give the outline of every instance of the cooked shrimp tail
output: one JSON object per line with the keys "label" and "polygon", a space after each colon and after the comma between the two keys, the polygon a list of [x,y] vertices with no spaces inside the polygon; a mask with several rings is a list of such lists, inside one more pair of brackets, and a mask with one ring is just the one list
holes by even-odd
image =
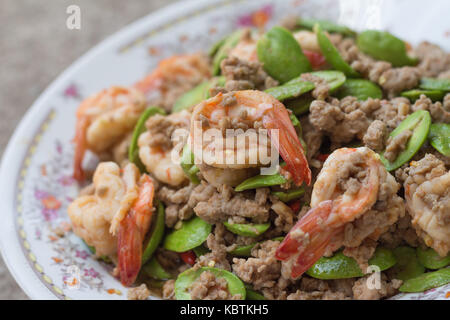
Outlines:
{"label": "cooked shrimp tail", "polygon": [[149,228],[153,211],[154,183],[148,175],[144,175],[141,179],[141,185],[139,189],[139,196],[135,203],[123,220],[120,222],[118,234],[118,267],[120,279],[123,285],[128,286],[135,282],[141,267],[141,263],[144,237]]}

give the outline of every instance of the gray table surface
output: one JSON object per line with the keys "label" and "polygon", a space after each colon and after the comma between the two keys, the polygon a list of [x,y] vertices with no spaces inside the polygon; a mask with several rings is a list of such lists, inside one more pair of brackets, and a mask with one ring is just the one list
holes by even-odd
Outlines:
{"label": "gray table surface", "polygon": [[[12,133],[27,109],[45,88],[67,67],[78,57],[107,36],[113,33],[132,21],[168,4],[175,2],[175,0],[135,0],[131,1],[115,0],[38,0],[0,0],[0,20],[2,24],[0,32],[0,157]],[[28,299],[15,282],[0,257],[0,299]],[[66,25],[67,14],[65,9],[72,4],[80,6],[81,12],[81,30],[67,30]]]}

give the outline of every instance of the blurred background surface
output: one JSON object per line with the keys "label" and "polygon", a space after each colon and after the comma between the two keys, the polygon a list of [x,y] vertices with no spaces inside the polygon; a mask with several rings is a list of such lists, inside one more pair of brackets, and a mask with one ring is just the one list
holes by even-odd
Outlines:
{"label": "blurred background surface", "polygon": [[[77,58],[106,37],[112,34],[131,22],[160,8],[175,2],[175,0],[135,0],[131,1],[115,0],[61,0],[57,1],[49,0],[0,0],[0,20],[2,24],[0,31],[0,140],[0,158],[12,133],[22,117],[29,107],[45,88],[67,67]],[[27,299],[27,297],[17,285],[0,257],[0,299]],[[66,25],[67,14],[66,10],[69,5],[78,5],[81,10],[81,30],[67,30]]]}

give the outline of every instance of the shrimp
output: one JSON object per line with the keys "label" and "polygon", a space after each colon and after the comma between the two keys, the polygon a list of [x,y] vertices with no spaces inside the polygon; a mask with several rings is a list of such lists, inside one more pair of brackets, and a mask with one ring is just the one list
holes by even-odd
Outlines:
{"label": "shrimp", "polygon": [[139,183],[139,194],[133,205],[124,218],[120,221],[120,225],[118,229],[118,267],[120,279],[123,285],[128,286],[135,282],[141,267],[143,248],[143,244],[145,236],[150,226],[153,210],[154,185],[152,179],[145,174],[141,176]]}
{"label": "shrimp", "polygon": [[86,151],[89,150],[97,154],[107,150],[120,141],[133,129],[141,113],[146,108],[145,98],[143,94],[134,88],[129,88],[114,86],[82,101],[76,113],[77,118],[75,138],[74,171],[73,177],[78,181],[84,180],[84,173],[82,167],[82,162]]}
{"label": "shrimp", "polygon": [[[187,178],[183,170],[180,165],[179,157],[183,143],[177,144],[178,140],[184,137],[177,135],[177,129],[185,129],[185,138],[187,138],[191,115],[188,111],[184,110],[183,111],[165,116],[159,115],[155,115],[149,119],[146,123],[148,130],[140,135],[138,142],[139,150],[139,156],[146,169],[156,177],[161,182],[174,186],[179,186],[186,182]],[[175,158],[171,156],[175,153]]]}
{"label": "shrimp", "polygon": [[405,195],[408,211],[412,217],[412,224],[419,236],[423,238],[426,245],[433,248],[442,256],[446,256],[450,250],[450,172],[446,170],[444,164],[432,155],[428,154],[421,161],[412,161],[409,170],[410,177],[405,181]]}
{"label": "shrimp", "polygon": [[[316,262],[325,252],[334,251],[340,248],[344,240],[344,231],[348,224],[363,216],[371,213],[375,216],[379,215],[379,211],[372,211],[375,203],[384,197],[383,192],[379,191],[382,182],[393,185],[391,189],[385,188],[390,191],[388,197],[395,197],[398,187],[394,179],[386,170],[379,159],[378,155],[366,147],[360,148],[342,148],[335,151],[327,158],[314,186],[311,201],[312,209],[296,223],[277,250],[276,258],[284,262],[293,279],[298,278]],[[375,223],[371,220],[365,227],[364,236],[378,237],[389,225],[393,224],[404,211],[400,204],[400,208],[388,213],[382,226]],[[363,240],[359,238],[359,244]]]}
{"label": "shrimp", "polygon": [[97,256],[109,256],[114,261],[118,260],[118,269],[121,280],[124,285],[129,285],[133,283],[141,266],[142,246],[144,237],[150,226],[153,209],[154,183],[148,175],[141,175],[137,167],[133,164],[127,164],[122,171],[119,166],[112,162],[104,162],[99,164],[94,174],[92,194],[80,196],[69,205],[68,212],[75,234],[81,238],[89,245],[94,247]]}
{"label": "shrimp", "polygon": [[197,54],[178,55],[167,58],[161,61],[156,69],[146,77],[135,84],[136,88],[145,94],[149,103],[163,107],[166,111],[170,111],[176,99],[199,83],[211,77],[210,67],[207,59],[203,54],[195,53]]}
{"label": "shrimp", "polygon": [[257,44],[259,36],[253,33],[248,28],[243,34],[237,45],[229,51],[229,56],[235,56],[242,60],[246,60],[251,62],[258,61],[257,50]]}
{"label": "shrimp", "polygon": [[[225,94],[220,93],[214,97],[195,106],[192,115],[190,135],[194,156],[201,161],[212,167],[222,169],[227,168],[247,171],[250,167],[261,166],[258,156],[252,158],[258,160],[257,164],[252,163],[250,155],[258,152],[259,147],[267,148],[272,143],[286,163],[286,170],[292,177],[296,184],[301,185],[303,181],[309,185],[311,181],[311,173],[300,141],[289,117],[289,113],[283,104],[268,94],[260,91],[246,90]],[[241,149],[233,143],[227,143],[220,139],[209,140],[202,136],[198,137],[199,128],[203,134],[208,129],[218,129],[223,135],[228,128],[241,129],[241,131],[235,130],[233,136],[226,135],[225,140],[233,139],[241,133],[245,135],[249,132],[242,129],[250,129],[262,127],[268,130],[269,138],[277,132],[271,129],[278,129],[279,139],[270,139],[271,141],[258,140],[249,142]],[[207,157],[218,149],[223,150],[227,160],[223,163]],[[203,165],[199,167],[201,172]]]}

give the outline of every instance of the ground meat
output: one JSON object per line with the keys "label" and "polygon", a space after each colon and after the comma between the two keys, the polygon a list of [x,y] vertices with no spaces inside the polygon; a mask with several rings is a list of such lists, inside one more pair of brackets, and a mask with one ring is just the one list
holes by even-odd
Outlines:
{"label": "ground meat", "polygon": [[385,123],[379,120],[374,120],[369,126],[363,138],[363,141],[366,146],[375,151],[379,151],[383,150],[385,146],[385,142],[387,135],[387,128]]}
{"label": "ground meat", "polygon": [[356,281],[353,287],[353,291],[354,299],[359,300],[378,300],[384,298],[390,297],[394,295],[398,292],[398,289],[401,285],[403,281],[394,279],[389,281],[384,274],[381,274],[380,285],[379,289],[374,288],[372,289],[368,287],[371,285],[375,285],[375,283],[371,283],[369,279],[369,275],[359,279]]}
{"label": "ground meat", "polygon": [[254,89],[263,91],[264,90],[278,85],[278,82],[269,76],[264,70],[261,63],[257,61],[250,61],[242,60],[235,56],[230,56],[222,61],[221,66],[222,73],[226,79],[225,89],[228,91],[233,91]]}
{"label": "ground meat", "polygon": [[382,234],[379,240],[382,246],[393,249],[401,245],[407,245],[413,247],[417,247],[424,242],[418,236],[411,224],[411,215],[406,215],[403,217],[399,218],[396,224],[392,225],[386,233]]}
{"label": "ground meat", "polygon": [[292,227],[293,227],[294,223],[294,214],[291,208],[287,205],[281,201],[277,199],[272,199],[272,204],[271,208],[277,215],[277,217],[274,222],[276,228],[280,231],[289,232]]}
{"label": "ground meat", "polygon": [[165,222],[168,227],[173,227],[178,221],[182,220],[186,220],[192,217],[193,213],[193,208],[188,203],[192,192],[194,188],[194,184],[190,184],[177,190],[164,186],[159,190],[157,195],[159,200],[160,200],[164,203],[166,207],[165,212]]}
{"label": "ground meat", "polygon": [[216,223],[225,221],[231,217],[239,217],[251,219],[254,223],[261,223],[266,222],[269,216],[269,211],[266,204],[262,205],[253,199],[246,198],[244,194],[240,193],[235,193],[232,188],[226,185],[223,185],[218,192],[214,192],[208,200],[199,202],[194,208],[194,212],[201,218],[209,223]]}
{"label": "ground meat", "polygon": [[450,94],[447,94],[444,98],[443,103],[439,102],[439,101],[434,103],[428,98],[425,95],[421,95],[419,99],[416,101],[412,107],[412,111],[423,110],[427,110],[430,112],[433,122],[437,122],[450,123]]}
{"label": "ground meat", "polygon": [[324,100],[329,94],[329,89],[328,82],[324,79],[307,73],[301,75],[301,78],[306,81],[308,81],[314,83],[315,87],[311,94],[316,99],[320,100]]}
{"label": "ground meat", "polygon": [[247,259],[233,258],[232,268],[235,274],[246,283],[250,284],[257,290],[264,288],[270,288],[276,285],[277,280],[281,277],[281,264],[275,257],[275,252],[280,243],[277,241],[268,240],[254,247],[251,253],[253,256]]}
{"label": "ground meat", "polygon": [[306,155],[309,163],[313,165],[312,161],[318,153],[322,144],[324,135],[321,131],[316,129],[310,122],[308,116],[305,116],[300,119],[301,126],[303,130],[303,138],[307,146],[307,150]]}
{"label": "ground meat", "polygon": [[412,67],[403,67],[399,68],[393,68],[383,72],[378,81],[378,82],[387,93],[390,98],[401,92],[410,89],[415,88],[418,84],[421,78],[421,74],[418,68]]}
{"label": "ground meat", "polygon": [[370,122],[365,112],[360,109],[360,104],[355,97],[349,96],[340,101],[337,99],[333,99],[329,102],[320,100],[315,100],[311,103],[310,110],[309,120],[314,127],[326,132],[334,143],[347,143],[351,141],[356,137],[361,139],[369,126]]}
{"label": "ground meat", "polygon": [[127,293],[127,296],[128,300],[147,300],[150,295],[150,292],[147,287],[146,284],[142,284],[139,286],[134,288],[130,288]]}
{"label": "ground meat", "polygon": [[206,271],[202,272],[198,279],[196,279],[189,288],[189,292],[192,300],[232,300],[241,299],[241,295],[236,295],[232,296],[228,290],[227,286],[228,286],[227,282],[224,278],[216,277],[212,272]]}
{"label": "ground meat", "polygon": [[422,42],[415,48],[414,53],[418,57],[420,61],[418,66],[421,70],[422,74],[426,77],[436,77],[442,72],[446,71],[450,69],[450,54],[441,49],[439,46],[432,44],[428,42]]}
{"label": "ground meat", "polygon": [[156,258],[162,267],[167,271],[175,274],[179,272],[180,268],[183,264],[183,263],[178,253],[161,248],[158,248],[156,252]]}
{"label": "ground meat", "polygon": [[195,267],[212,266],[229,271],[231,270],[230,264],[227,258],[227,248],[225,244],[226,239],[229,232],[225,229],[224,225],[219,223],[215,227],[214,232],[208,235],[206,242],[207,246],[211,251],[211,252],[198,257]]}
{"label": "ground meat", "polygon": [[[399,97],[389,100],[372,100],[372,105],[369,106],[373,111],[371,116],[376,120],[380,120],[386,124],[389,133],[397,127],[411,112],[410,103],[408,99],[402,97]],[[365,107],[365,105],[362,106]]]}
{"label": "ground meat", "polygon": [[406,146],[407,143],[412,134],[412,131],[408,130],[404,130],[399,134],[394,137],[390,137],[387,141],[386,152],[385,150],[384,156],[388,161],[393,162],[402,151],[405,150]]}
{"label": "ground meat", "polygon": [[165,281],[163,287],[162,291],[163,299],[170,300],[176,299],[175,298],[175,293],[174,288],[175,284],[175,280],[167,280],[169,281]]}
{"label": "ground meat", "polygon": [[440,79],[449,79],[450,81],[450,68],[449,70],[441,72],[438,76],[437,78]]}
{"label": "ground meat", "polygon": [[363,272],[367,269],[369,265],[368,261],[373,255],[377,246],[377,242],[373,240],[369,239],[367,239],[363,241],[363,242],[359,247],[349,248],[345,248],[343,252],[344,255],[354,258]]}

